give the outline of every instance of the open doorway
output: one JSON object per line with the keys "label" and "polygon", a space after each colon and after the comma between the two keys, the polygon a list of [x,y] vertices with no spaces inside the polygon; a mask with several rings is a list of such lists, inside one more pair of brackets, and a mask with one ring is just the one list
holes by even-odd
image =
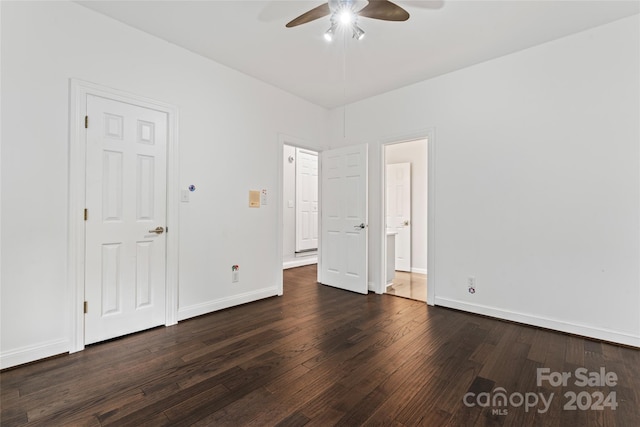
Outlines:
{"label": "open doorway", "polygon": [[385,194],[384,213],[386,232],[386,283],[385,292],[389,294],[427,302],[427,255],[428,201],[428,139],[418,139],[384,145],[384,183]]}
{"label": "open doorway", "polygon": [[317,263],[319,206],[318,187],[318,152],[304,148],[283,144],[283,201],[283,269],[309,265]]}

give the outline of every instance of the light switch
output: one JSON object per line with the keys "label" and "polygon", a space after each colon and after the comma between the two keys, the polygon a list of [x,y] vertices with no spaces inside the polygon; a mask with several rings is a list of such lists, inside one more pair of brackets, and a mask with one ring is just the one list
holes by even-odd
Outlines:
{"label": "light switch", "polygon": [[294,201],[292,200],[288,200],[288,208],[294,208],[295,206]]}
{"label": "light switch", "polygon": [[187,190],[181,190],[181,202],[188,203],[189,201],[189,191]]}

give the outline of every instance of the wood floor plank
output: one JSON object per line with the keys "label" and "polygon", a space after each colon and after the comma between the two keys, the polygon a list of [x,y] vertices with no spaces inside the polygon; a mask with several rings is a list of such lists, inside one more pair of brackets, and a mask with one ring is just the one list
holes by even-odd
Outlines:
{"label": "wood floor plank", "polygon": [[[466,426],[541,426],[545,427],[640,426],[640,350],[498,320],[387,295],[361,295],[317,284],[315,265],[284,271],[284,295],[200,316],[167,328],[161,327],[87,347],[83,352],[60,356],[0,372],[0,425],[4,426],[261,426]],[[468,406],[462,401],[466,393],[493,393],[500,387],[512,392],[532,392],[555,396],[547,413],[510,406],[501,414],[492,407]],[[615,387],[536,384],[536,374],[541,367],[554,372],[603,369],[617,373],[619,380]],[[565,411],[565,392],[616,392],[618,409]]]}

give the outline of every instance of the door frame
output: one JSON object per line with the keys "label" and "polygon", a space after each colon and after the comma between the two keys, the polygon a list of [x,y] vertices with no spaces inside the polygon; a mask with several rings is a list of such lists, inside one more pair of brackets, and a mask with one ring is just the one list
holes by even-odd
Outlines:
{"label": "door frame", "polygon": [[436,161],[436,149],[435,128],[429,128],[424,130],[383,139],[380,144],[380,200],[379,211],[382,219],[379,226],[379,232],[381,243],[380,281],[378,290],[379,294],[385,293],[387,268],[386,264],[387,246],[385,217],[386,207],[386,157],[385,146],[418,140],[426,139],[427,147],[427,177],[428,181],[427,190],[427,272],[428,276],[427,283],[427,305],[435,305],[436,287],[437,283],[435,263],[436,247],[435,222],[436,218]]}
{"label": "door frame", "polygon": [[84,219],[86,176],[86,133],[84,125],[86,112],[86,101],[88,94],[167,113],[167,206],[166,265],[165,270],[166,286],[165,326],[177,324],[178,300],[179,195],[178,129],[178,108],[172,105],[112,88],[72,78],[70,82],[69,131],[69,151],[68,250],[68,277],[69,353],[84,350],[85,246],[85,228]]}
{"label": "door frame", "polygon": [[[277,239],[276,243],[277,247],[277,269],[275,273],[276,281],[276,285],[278,289],[278,296],[283,296],[283,287],[284,275],[283,271],[284,251],[283,245],[284,241],[283,235],[284,231],[284,212],[283,207],[284,197],[283,193],[284,177],[284,146],[286,145],[308,150],[318,153],[318,215],[320,215],[322,207],[320,178],[321,170],[321,162],[320,157],[322,150],[318,147],[301,138],[282,133],[278,133],[277,163],[278,167],[277,216]],[[321,248],[321,225],[319,220],[318,229],[318,239],[317,262],[319,266],[321,262],[320,246]],[[318,276],[317,280],[320,281],[320,269],[318,269]]]}

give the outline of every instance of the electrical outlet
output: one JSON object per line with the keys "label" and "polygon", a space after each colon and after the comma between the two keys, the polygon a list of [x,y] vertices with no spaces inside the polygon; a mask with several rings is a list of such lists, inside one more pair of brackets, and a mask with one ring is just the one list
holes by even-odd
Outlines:
{"label": "electrical outlet", "polygon": [[476,281],[475,277],[471,276],[469,276],[467,280],[468,288],[468,292],[471,294],[475,294],[476,290]]}
{"label": "electrical outlet", "polygon": [[239,282],[239,271],[233,271],[232,274],[232,283],[236,283]]}

